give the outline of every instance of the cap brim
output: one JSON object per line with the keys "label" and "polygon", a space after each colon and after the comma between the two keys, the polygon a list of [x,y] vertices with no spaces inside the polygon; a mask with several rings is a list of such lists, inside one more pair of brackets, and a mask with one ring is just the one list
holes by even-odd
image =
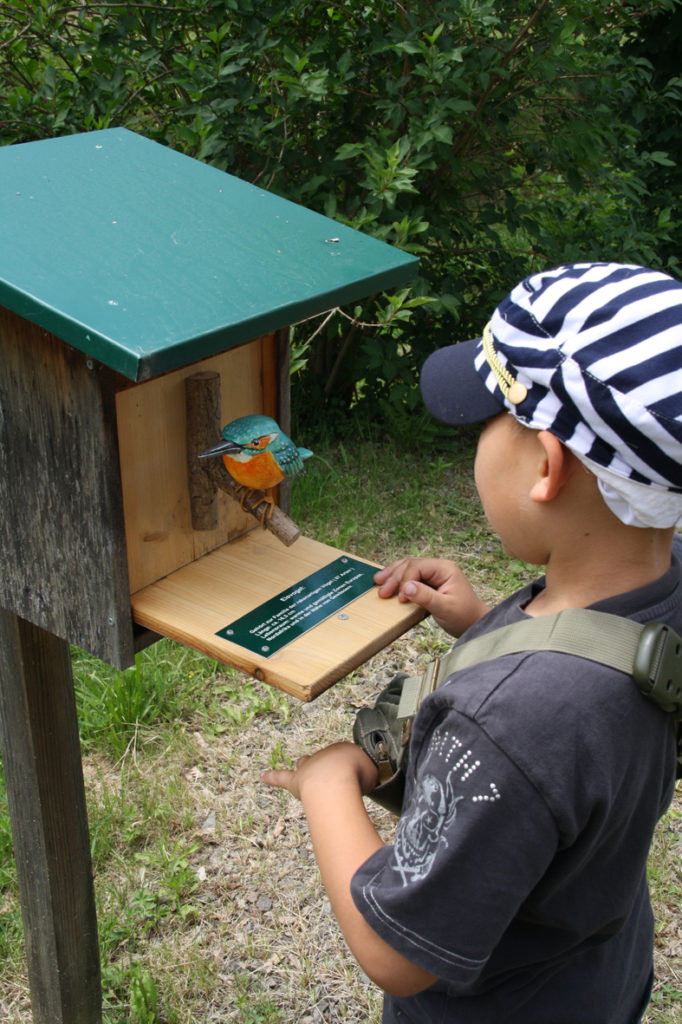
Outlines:
{"label": "cap brim", "polygon": [[442,348],[431,354],[424,363],[421,373],[420,383],[423,400],[428,410],[439,420],[449,425],[461,425],[477,423],[492,418],[505,409],[503,403],[488,390],[476,369],[474,363],[480,339],[473,339]]}

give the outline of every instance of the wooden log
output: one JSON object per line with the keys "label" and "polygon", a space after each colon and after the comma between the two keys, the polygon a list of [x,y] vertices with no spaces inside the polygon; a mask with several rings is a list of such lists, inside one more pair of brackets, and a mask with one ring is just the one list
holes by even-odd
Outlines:
{"label": "wooden log", "polygon": [[[276,400],[277,404],[277,421],[285,434],[291,436],[291,420],[290,353],[291,327],[285,327],[276,332],[275,337],[278,380]],[[292,483],[291,478],[287,477],[280,484],[278,488],[278,506],[289,516],[291,509],[291,493]]]}
{"label": "wooden log", "polygon": [[0,746],[4,768],[22,910],[32,1011],[35,1024],[101,1024],[101,988],[96,916],[87,817],[69,646],[67,642],[0,608]]}
{"label": "wooden log", "polygon": [[300,537],[300,529],[278,505],[269,506],[268,496],[264,491],[255,490],[246,492],[228,473],[221,458],[198,459],[198,453],[213,445],[220,434],[220,377],[215,372],[201,372],[186,378],[187,440],[188,475],[193,529],[214,529],[215,525],[200,525],[204,523],[213,524],[213,509],[217,509],[213,502],[218,489],[228,494],[288,547]]}
{"label": "wooden log", "polygon": [[[211,444],[219,434],[221,401],[220,378],[218,372],[204,371],[188,377],[185,382],[187,425],[187,462],[192,526],[194,530],[215,530],[218,526],[218,502],[216,489],[199,458],[199,453]],[[207,434],[212,440],[205,441]]]}

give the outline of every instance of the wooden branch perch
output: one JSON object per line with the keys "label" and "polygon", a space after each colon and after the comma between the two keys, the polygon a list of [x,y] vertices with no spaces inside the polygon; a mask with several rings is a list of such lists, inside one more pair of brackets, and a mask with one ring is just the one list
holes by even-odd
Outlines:
{"label": "wooden branch perch", "polygon": [[199,459],[199,453],[214,444],[220,436],[221,424],[220,375],[206,370],[185,379],[187,423],[187,458],[192,524],[194,530],[215,530],[218,526],[217,490],[225,491],[288,547],[301,535],[298,526],[275,504],[267,517],[263,515],[268,497],[265,492],[256,490],[249,492],[244,498],[244,489],[229,475],[220,457]]}

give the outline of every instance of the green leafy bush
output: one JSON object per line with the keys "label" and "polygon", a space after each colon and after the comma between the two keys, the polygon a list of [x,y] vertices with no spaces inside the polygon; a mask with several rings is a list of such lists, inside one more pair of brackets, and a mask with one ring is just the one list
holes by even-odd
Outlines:
{"label": "green leafy bush", "polygon": [[654,69],[645,46],[649,28],[676,14],[678,0],[655,4],[656,23],[629,0],[414,0],[287,0],[173,0],[172,4],[67,3],[62,0],[5,0],[0,28],[0,89],[4,98],[0,142],[9,143],[58,134],[124,125],[421,256],[421,274],[412,289],[390,297],[378,296],[321,324],[305,324],[297,330],[295,403],[301,419],[326,407],[341,423],[349,409],[398,430],[403,414],[418,405],[415,378],[426,353],[444,342],[478,333],[495,303],[527,272],[565,260],[610,258],[676,266],[675,243],[679,219],[669,182],[658,197],[655,172],[675,161],[646,134],[652,109],[659,124],[679,122],[680,78]]}

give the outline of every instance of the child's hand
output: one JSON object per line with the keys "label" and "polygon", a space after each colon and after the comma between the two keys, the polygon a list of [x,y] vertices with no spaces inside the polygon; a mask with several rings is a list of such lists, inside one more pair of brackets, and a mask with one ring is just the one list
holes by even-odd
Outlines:
{"label": "child's hand", "polygon": [[379,780],[376,766],[369,756],[354,743],[341,742],[323,749],[310,756],[303,756],[297,762],[295,769],[267,770],[262,773],[261,780],[269,785],[286,789],[301,801],[303,789],[309,785],[326,788],[330,795],[340,787],[354,787],[360,791],[361,795],[368,795],[378,784]]}
{"label": "child's hand", "polygon": [[399,601],[414,603],[427,610],[444,630],[454,636],[459,636],[488,611],[488,606],[478,598],[462,571],[453,562],[443,559],[421,558],[406,558],[393,563],[375,574],[374,579],[379,588],[379,597],[389,598],[397,594]]}
{"label": "child's hand", "polygon": [[351,879],[360,866],[384,845],[368,814],[362,798],[378,785],[378,770],[369,757],[354,743],[338,743],[298,760],[295,770],[267,770],[260,776],[265,783],[286,789],[302,801],[318,865],[331,905],[351,950],[364,972],[380,987],[398,996],[414,995],[434,983],[437,978],[411,962],[385,942],[370,926],[355,906],[351,893]]}

